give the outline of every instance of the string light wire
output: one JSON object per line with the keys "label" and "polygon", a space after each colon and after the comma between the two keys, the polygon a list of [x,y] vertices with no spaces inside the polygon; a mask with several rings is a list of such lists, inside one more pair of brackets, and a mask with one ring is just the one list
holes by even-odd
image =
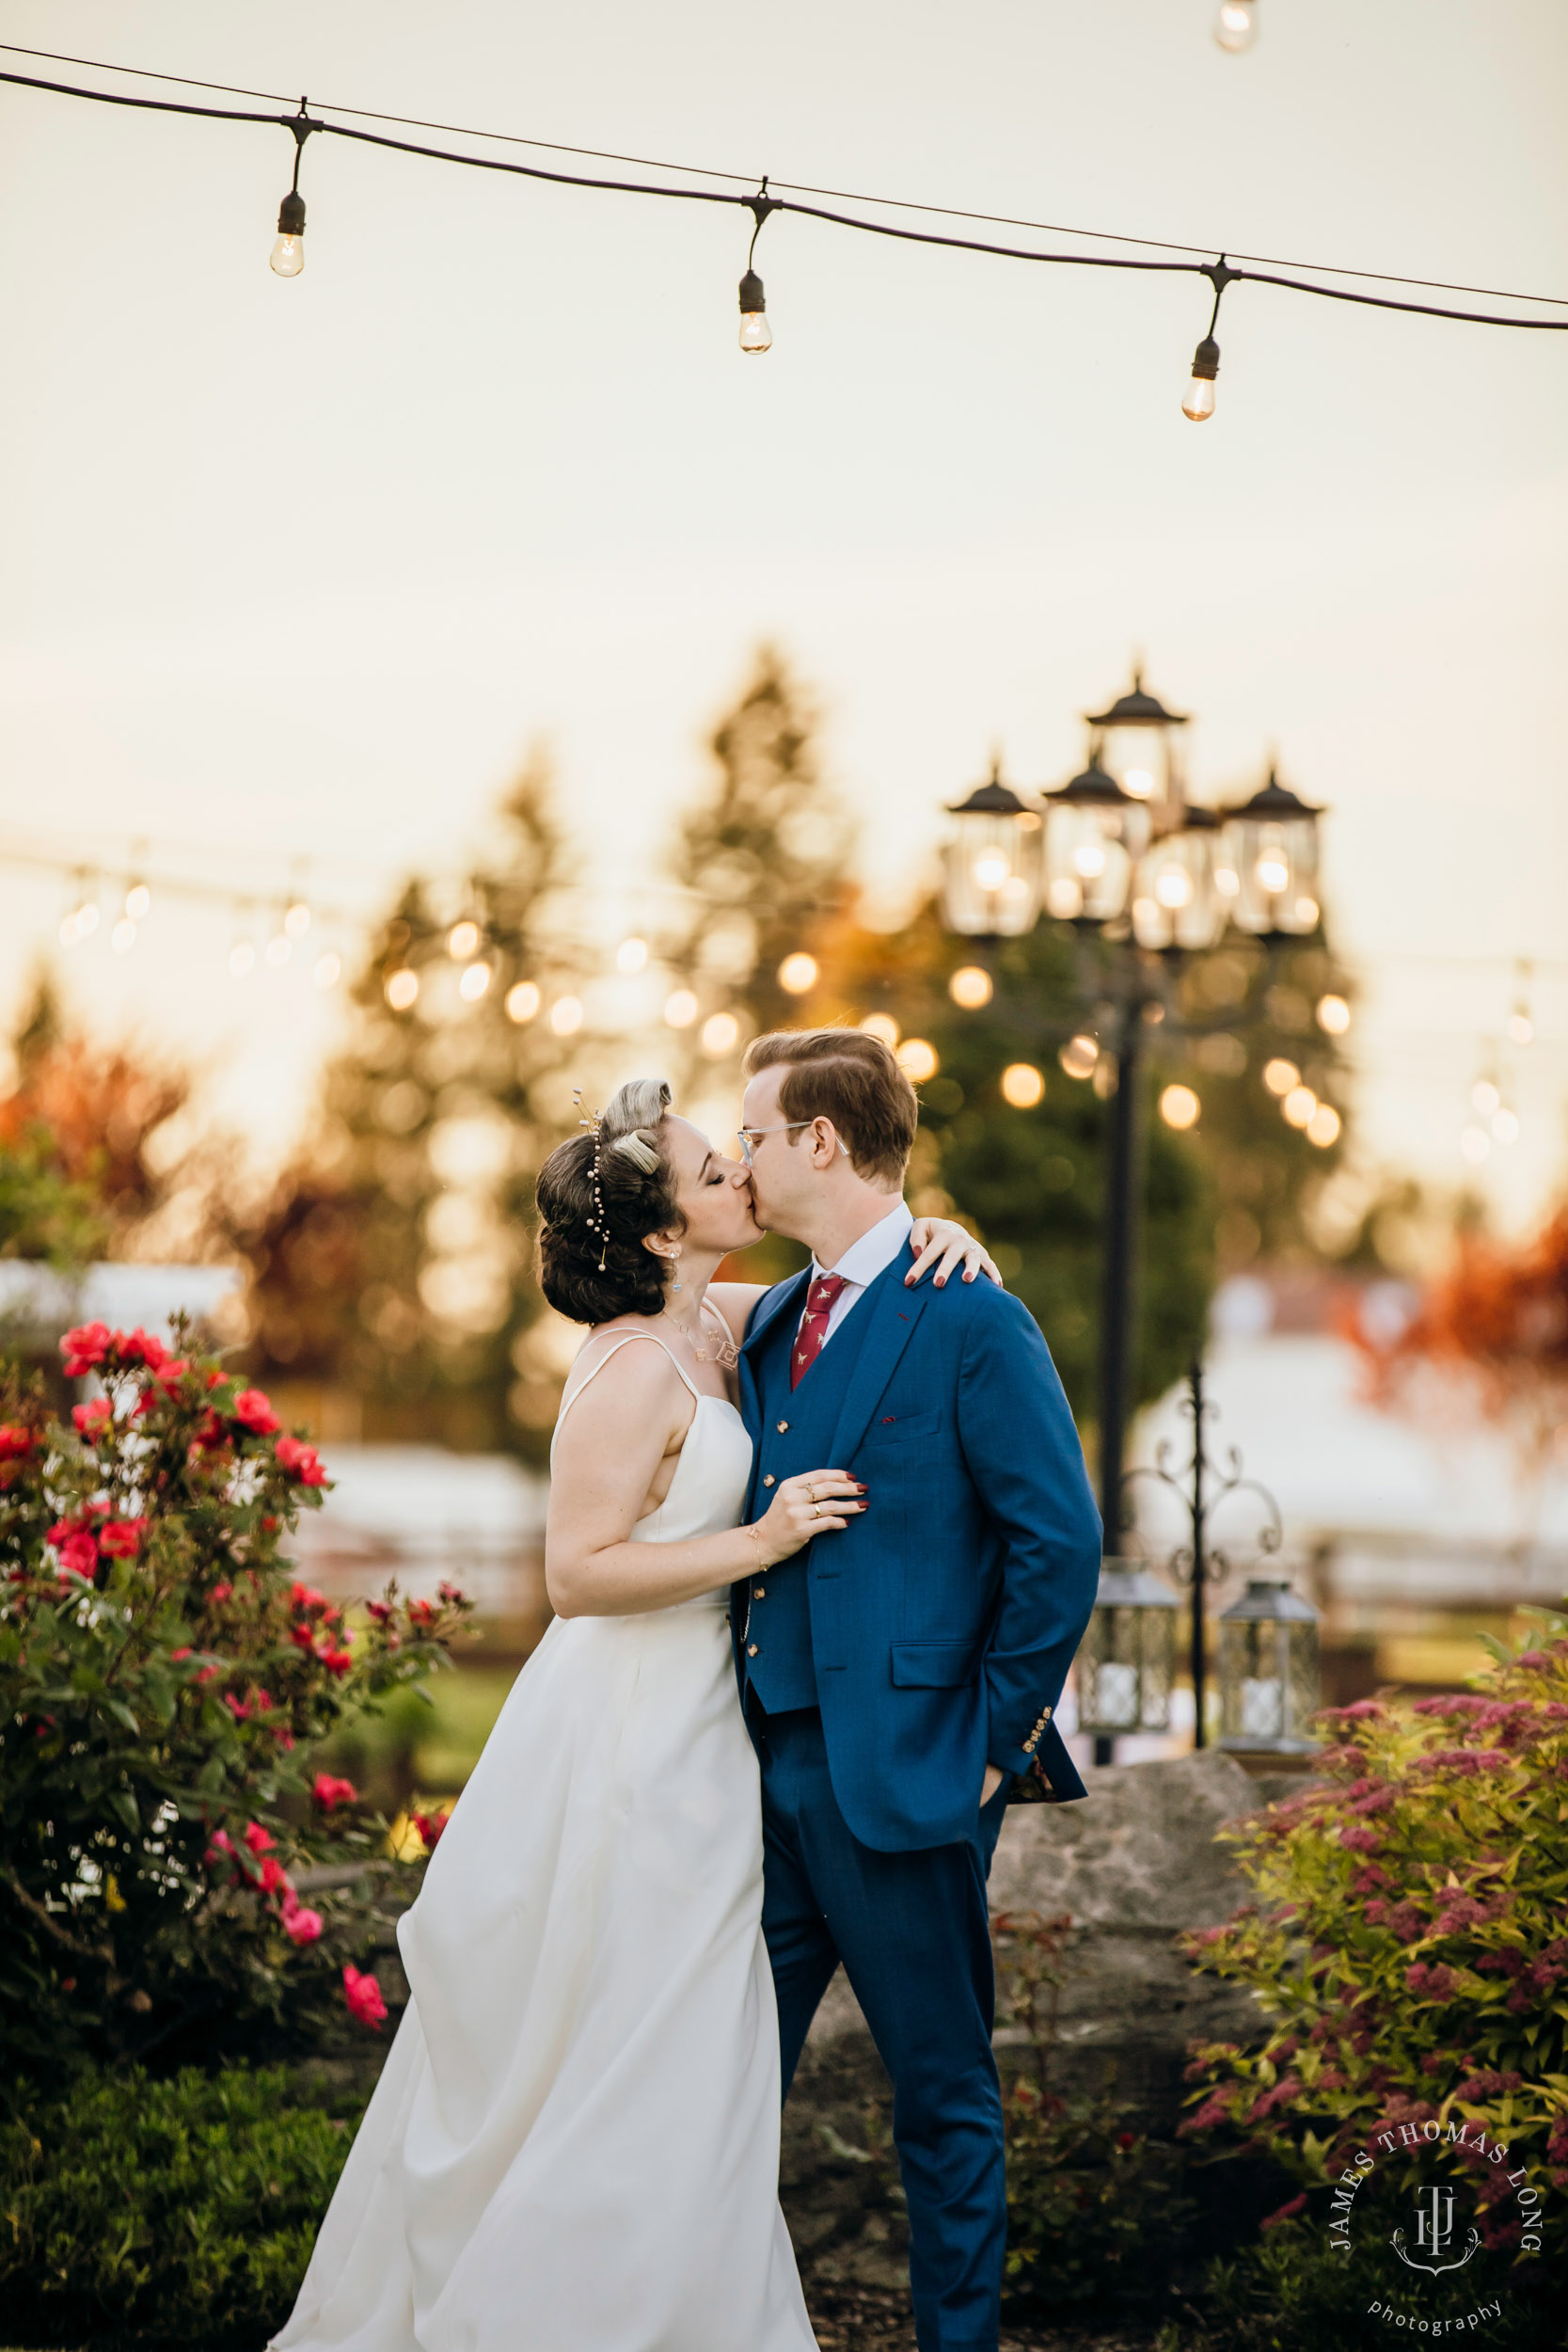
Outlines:
{"label": "string light wire", "polygon": [[[773,184],[790,193],[1014,229],[1197,256],[1215,251],[1218,247],[1053,223],[908,199],[775,179]],[[509,144],[658,171],[752,184],[758,175],[586,147],[324,102],[325,112],[499,144]],[[1568,297],[1522,294],[1513,290],[1235,251],[1234,260],[1264,268],[1307,270],[1318,276],[1354,277],[1371,282],[1568,308]],[[288,103],[286,94],[216,83],[0,42],[0,53],[29,56],[224,94]]]}
{"label": "string light wire", "polygon": [[[902,242],[1033,263],[1165,274],[1212,276],[1213,265],[1197,261],[1040,250],[876,220],[775,195],[775,208],[844,229]],[[754,200],[738,190],[673,185],[575,173],[495,157],[457,152],[336,121],[310,117],[309,129],[394,152],[561,185],[673,200],[742,206]],[[1280,273],[1312,266],[1293,263],[1239,268],[1232,262],[1227,269],[1230,280],[1242,279],[1345,303],[1460,323],[1552,332],[1568,331],[1568,320],[1479,312],[1318,283],[1307,278]],[[303,115],[262,114],[47,81],[34,76],[0,71],[0,83],[132,109],[283,127],[298,139]],[[82,59],[92,70],[173,81],[177,77],[147,76],[145,71]],[[1440,291],[1468,291],[1441,280],[1382,279]],[[1563,297],[1499,294],[1493,298],[1536,301],[1568,309]],[[1156,240],[1117,240],[1144,244],[1148,249],[1195,255],[1205,248],[1159,246]],[[911,210],[901,199],[845,199],[840,201],[878,202]],[[339,108],[364,120],[407,119],[371,116],[367,110]],[[1091,237],[1108,241],[1109,231],[1057,231]],[[460,133],[471,136],[511,137],[507,135]],[[1374,272],[1339,272],[1373,279]],[[220,91],[225,85],[188,85]]]}

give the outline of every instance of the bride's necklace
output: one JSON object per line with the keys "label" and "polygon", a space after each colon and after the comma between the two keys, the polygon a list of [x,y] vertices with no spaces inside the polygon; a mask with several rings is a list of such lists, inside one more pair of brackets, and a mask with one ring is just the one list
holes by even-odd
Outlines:
{"label": "bride's necklace", "polygon": [[[659,1310],[662,1318],[669,1321],[686,1342],[697,1360],[705,1363],[710,1360],[710,1350],[699,1344],[695,1335],[667,1308]],[[737,1360],[737,1352],[726,1325],[721,1338],[712,1355],[712,1359],[722,1368],[732,1368]],[[707,1311],[717,1315],[718,1310]]]}

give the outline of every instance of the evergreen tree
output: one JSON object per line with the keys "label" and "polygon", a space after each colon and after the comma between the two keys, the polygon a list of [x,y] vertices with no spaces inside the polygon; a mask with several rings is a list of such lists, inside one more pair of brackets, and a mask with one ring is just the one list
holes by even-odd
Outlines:
{"label": "evergreen tree", "polygon": [[565,1071],[572,1027],[549,1015],[577,980],[571,951],[562,946],[548,902],[564,880],[564,855],[543,771],[528,769],[503,804],[503,852],[470,874],[461,908],[436,907],[424,883],[411,881],[380,932],[355,989],[354,1039],[327,1069],[316,1133],[253,1227],[240,1237],[253,1263],[254,1369],[275,1379],[325,1381],[357,1392],[367,1437],[440,1440],[460,1449],[542,1453],[557,1405],[562,1367],[531,1269],[532,1191],[542,1159],[573,1123]]}

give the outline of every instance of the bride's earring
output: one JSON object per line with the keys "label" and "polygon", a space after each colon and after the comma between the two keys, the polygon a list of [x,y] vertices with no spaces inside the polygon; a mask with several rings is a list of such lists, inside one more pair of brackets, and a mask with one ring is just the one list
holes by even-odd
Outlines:
{"label": "bride's earring", "polygon": [[681,1251],[678,1247],[669,1253],[673,1270],[672,1289],[673,1293],[677,1293],[683,1288],[679,1279],[678,1272],[673,1271],[675,1263],[680,1259]]}

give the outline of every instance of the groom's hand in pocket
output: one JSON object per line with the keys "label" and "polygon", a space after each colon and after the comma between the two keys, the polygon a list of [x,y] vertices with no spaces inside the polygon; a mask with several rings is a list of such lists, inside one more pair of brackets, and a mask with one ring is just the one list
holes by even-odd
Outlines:
{"label": "groom's hand in pocket", "polygon": [[998,1790],[1006,1775],[1002,1769],[992,1764],[987,1764],[983,1781],[980,1802],[982,1810]]}

